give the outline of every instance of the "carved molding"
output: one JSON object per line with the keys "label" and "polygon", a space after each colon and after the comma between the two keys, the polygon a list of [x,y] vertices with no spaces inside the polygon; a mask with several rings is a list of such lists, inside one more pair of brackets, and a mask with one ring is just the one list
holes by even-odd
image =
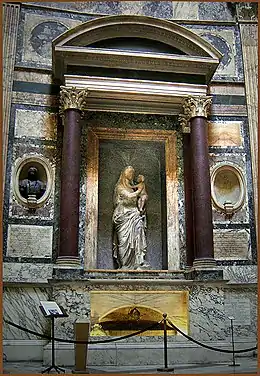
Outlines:
{"label": "carved molding", "polygon": [[76,109],[82,111],[86,110],[87,108],[87,101],[88,91],[86,90],[79,90],[74,87],[70,88],[65,87],[61,85],[60,100],[60,115],[63,116],[65,110],[70,109]]}
{"label": "carved molding", "polygon": [[[112,16],[99,18],[83,23],[61,35],[53,41],[53,72],[55,77],[63,81],[64,76],[67,72],[68,65],[86,65],[90,66],[137,69],[142,69],[152,71],[159,71],[179,73],[198,74],[205,76],[207,84],[215,72],[222,54],[217,50],[208,42],[193,32],[184,27],[169,21],[156,19],[151,17],[136,16],[130,15],[122,15],[120,16]],[[134,36],[154,40],[166,44],[183,51],[185,55],[166,54],[146,52],[122,51],[93,48],[87,47],[94,43],[106,39],[122,37],[132,37]]]}

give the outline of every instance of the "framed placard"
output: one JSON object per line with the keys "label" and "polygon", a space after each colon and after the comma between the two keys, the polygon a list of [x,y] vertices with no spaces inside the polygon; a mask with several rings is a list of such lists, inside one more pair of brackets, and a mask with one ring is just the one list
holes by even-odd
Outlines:
{"label": "framed placard", "polygon": [[49,316],[49,317],[53,316],[58,317],[63,317],[68,315],[64,312],[64,311],[56,302],[52,301],[40,301],[40,306],[41,310],[45,316]]}

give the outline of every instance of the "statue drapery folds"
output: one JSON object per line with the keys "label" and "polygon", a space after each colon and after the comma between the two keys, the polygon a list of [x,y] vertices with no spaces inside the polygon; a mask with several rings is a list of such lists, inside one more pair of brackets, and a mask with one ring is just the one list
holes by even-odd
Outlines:
{"label": "statue drapery folds", "polygon": [[113,201],[114,205],[114,210],[112,219],[113,223],[113,257],[119,269],[146,269],[151,267],[145,260],[147,250],[146,227],[146,212],[145,208],[148,198],[143,175],[139,175],[136,182],[138,184],[134,184],[134,176],[135,172],[132,166],[127,166],[121,173],[114,190],[114,197]]}

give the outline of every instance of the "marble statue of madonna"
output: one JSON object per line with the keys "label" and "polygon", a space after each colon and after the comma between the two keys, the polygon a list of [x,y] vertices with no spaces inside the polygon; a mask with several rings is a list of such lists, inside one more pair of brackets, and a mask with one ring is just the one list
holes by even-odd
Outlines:
{"label": "marble statue of madonna", "polygon": [[112,219],[114,228],[113,247],[113,257],[118,266],[119,269],[127,269],[131,270],[136,269],[146,269],[151,266],[145,261],[145,256],[147,251],[146,228],[146,216],[143,203],[140,208],[139,202],[143,199],[145,193],[146,201],[148,198],[143,181],[136,185],[133,183],[135,171],[132,166],[127,166],[121,173],[114,190],[114,210]]}

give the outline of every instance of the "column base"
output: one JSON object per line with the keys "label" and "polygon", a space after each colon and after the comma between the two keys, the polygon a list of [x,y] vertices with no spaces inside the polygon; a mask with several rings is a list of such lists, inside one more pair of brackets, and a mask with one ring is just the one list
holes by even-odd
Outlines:
{"label": "column base", "polygon": [[59,256],[56,261],[56,267],[61,268],[71,268],[75,269],[76,268],[80,268],[81,266],[80,260],[78,256]]}
{"label": "column base", "polygon": [[216,267],[216,263],[215,259],[211,258],[198,258],[200,259],[195,259],[193,262],[193,269],[198,270],[212,269],[212,268]]}

